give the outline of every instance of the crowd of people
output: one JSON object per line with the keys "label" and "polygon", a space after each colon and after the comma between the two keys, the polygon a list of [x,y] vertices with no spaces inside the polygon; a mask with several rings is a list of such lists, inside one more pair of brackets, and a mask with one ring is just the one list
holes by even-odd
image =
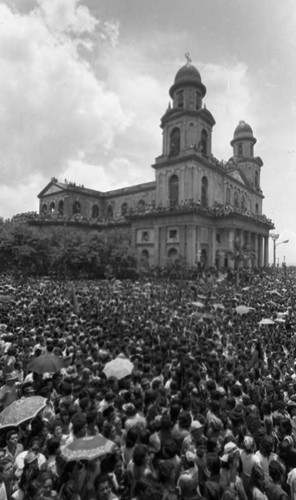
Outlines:
{"label": "crowd of people", "polygon": [[[18,425],[0,427],[0,499],[123,500],[275,500],[296,499],[296,334],[295,325],[296,275],[294,270],[270,270],[250,274],[249,283],[233,284],[226,279],[185,281],[156,280],[141,282],[107,280],[75,283],[30,279],[20,282],[9,276],[0,277],[0,412],[0,416],[16,403],[23,404],[25,399],[40,396],[46,400],[41,411]],[[112,448],[92,459],[87,456],[78,460],[67,458],[66,450],[97,436],[112,444]],[[49,372],[33,371],[32,359],[61,358],[61,368]],[[133,363],[127,375],[106,375],[106,364],[115,358]]]}

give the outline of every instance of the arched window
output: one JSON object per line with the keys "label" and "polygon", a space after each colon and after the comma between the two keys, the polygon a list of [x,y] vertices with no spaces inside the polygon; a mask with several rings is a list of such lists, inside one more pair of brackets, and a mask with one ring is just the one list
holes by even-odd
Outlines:
{"label": "arched window", "polygon": [[128,206],[127,202],[124,202],[121,206],[121,215],[124,216],[126,215],[128,210]]}
{"label": "arched window", "polygon": [[92,217],[93,219],[97,219],[99,215],[99,209],[98,205],[94,204],[96,205],[93,205],[92,210]]}
{"label": "arched window", "polygon": [[208,153],[208,135],[207,131],[203,129],[201,135],[201,152],[203,155],[207,155]]}
{"label": "arched window", "polygon": [[238,156],[242,156],[243,154],[243,147],[242,143],[239,143],[237,146],[237,154]]}
{"label": "arched window", "polygon": [[143,249],[141,253],[142,260],[143,259],[147,261],[149,260],[149,253],[147,249]]}
{"label": "arched window", "polygon": [[230,205],[231,203],[231,192],[229,187],[227,187],[226,190],[226,204]]}
{"label": "arched window", "polygon": [[183,108],[184,106],[184,92],[185,91],[181,90],[179,91],[178,91],[176,95],[177,107],[179,108]]}
{"label": "arched window", "polygon": [[45,204],[43,204],[41,208],[41,212],[42,214],[46,214],[47,212],[47,205]]}
{"label": "arched window", "polygon": [[258,203],[256,203],[255,208],[255,213],[258,214],[259,214],[259,207]]}
{"label": "arched window", "polygon": [[241,200],[241,209],[244,210],[245,210],[246,206],[246,202],[245,197],[246,196],[242,195]]}
{"label": "arched window", "polygon": [[177,260],[178,256],[178,252],[176,248],[171,248],[170,250],[169,248],[168,254],[168,258],[172,261],[173,261]]}
{"label": "arched window", "polygon": [[113,218],[113,207],[112,205],[108,205],[107,212],[107,217],[109,218]]}
{"label": "arched window", "polygon": [[53,202],[51,202],[49,208],[50,213],[54,213],[55,211],[55,203]]}
{"label": "arched window", "polygon": [[239,208],[239,200],[237,191],[235,191],[234,194],[234,206],[235,208]]}
{"label": "arched window", "polygon": [[208,180],[206,176],[204,176],[202,177],[201,186],[201,205],[203,206],[207,206],[208,204]]}
{"label": "arched window", "polygon": [[207,265],[207,251],[204,249],[201,250],[200,264],[202,268],[205,268]]}
{"label": "arched window", "polygon": [[259,176],[258,171],[255,171],[255,187],[259,187]]}
{"label": "arched window", "polygon": [[60,200],[58,204],[58,213],[59,215],[63,215],[64,213],[64,201],[62,200]]}
{"label": "arched window", "polygon": [[145,209],[145,201],[143,200],[139,200],[138,205],[137,203],[138,211],[143,212]]}
{"label": "arched window", "polygon": [[170,155],[174,156],[179,154],[180,150],[181,141],[180,130],[178,127],[174,127],[170,135]]}
{"label": "arched window", "polygon": [[81,213],[81,206],[79,202],[77,201],[76,200],[73,204],[73,208],[72,209],[73,215],[77,215]]}
{"label": "arched window", "polygon": [[179,201],[179,180],[178,176],[174,174],[169,179],[169,201],[171,206],[175,206],[178,205]]}

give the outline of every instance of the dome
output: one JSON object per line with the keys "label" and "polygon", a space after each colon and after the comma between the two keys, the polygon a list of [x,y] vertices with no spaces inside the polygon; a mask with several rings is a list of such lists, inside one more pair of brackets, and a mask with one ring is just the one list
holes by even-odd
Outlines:
{"label": "dome", "polygon": [[170,95],[173,99],[174,92],[181,87],[190,85],[196,87],[200,90],[202,97],[204,97],[206,93],[206,87],[203,85],[199,71],[188,61],[185,65],[180,68],[176,74],[174,81],[174,83],[170,89]]}
{"label": "dome", "polygon": [[186,81],[191,80],[195,83],[202,83],[200,74],[196,67],[191,64],[188,61],[188,63],[181,67],[178,71],[175,77],[174,84]]}
{"label": "dome", "polygon": [[235,130],[233,136],[233,140],[238,139],[254,139],[253,131],[249,124],[247,123],[243,120],[241,120]]}
{"label": "dome", "polygon": [[234,132],[233,140],[231,142],[231,146],[235,141],[239,140],[246,139],[252,140],[255,144],[256,140],[253,134],[253,131],[250,125],[245,122],[246,121],[241,120],[236,128]]}

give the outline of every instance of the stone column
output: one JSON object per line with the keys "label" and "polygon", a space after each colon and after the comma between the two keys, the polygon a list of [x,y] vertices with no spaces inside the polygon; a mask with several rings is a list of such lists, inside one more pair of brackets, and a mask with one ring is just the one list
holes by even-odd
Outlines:
{"label": "stone column", "polygon": [[188,239],[188,246],[187,250],[188,260],[189,265],[194,266],[195,266],[197,261],[196,254],[196,226],[190,226],[189,231],[190,231],[190,235]]}
{"label": "stone column", "polygon": [[211,265],[215,267],[216,255],[216,228],[212,228],[212,237],[211,252],[210,261]]}
{"label": "stone column", "polygon": [[[234,251],[234,247],[235,233],[234,229],[229,229],[229,242],[228,247],[231,252],[233,252]],[[232,257],[228,262],[229,267],[233,269],[234,267],[234,261]]]}
{"label": "stone column", "polygon": [[156,266],[160,264],[160,251],[159,228],[160,227],[156,226],[154,228],[154,265],[156,265]]}
{"label": "stone column", "polygon": [[195,251],[196,255],[196,263],[198,264],[200,261],[201,255],[200,238],[200,227],[196,226],[196,247]]}
{"label": "stone column", "polygon": [[193,168],[193,198],[195,202],[198,200],[198,173],[197,168],[195,165]]}
{"label": "stone column", "polygon": [[268,267],[269,261],[269,240],[268,236],[264,236],[264,267]]}
{"label": "stone column", "polygon": [[255,267],[259,267],[258,260],[258,235],[253,233],[253,250],[255,254]]}
{"label": "stone column", "polygon": [[262,267],[263,263],[263,237],[260,235],[258,235],[258,267]]}

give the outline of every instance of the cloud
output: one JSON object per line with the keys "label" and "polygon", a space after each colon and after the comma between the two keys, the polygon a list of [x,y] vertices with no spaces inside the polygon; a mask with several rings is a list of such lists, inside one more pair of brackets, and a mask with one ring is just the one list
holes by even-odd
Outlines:
{"label": "cloud", "polygon": [[122,133],[131,121],[128,113],[123,113],[119,97],[112,91],[107,89],[99,75],[94,73],[89,59],[82,56],[79,48],[81,44],[89,49],[100,47],[100,36],[104,37],[104,43],[115,44],[118,33],[118,24],[112,29],[112,23],[101,24],[79,0],[38,0],[37,5],[27,13],[21,13],[2,3],[0,7],[1,28],[0,33],[0,68],[3,76],[0,81],[0,142],[1,182],[8,186],[15,186],[27,180],[37,172],[47,178],[60,173],[70,161],[84,158],[94,153],[104,156],[111,147],[115,136]]}

